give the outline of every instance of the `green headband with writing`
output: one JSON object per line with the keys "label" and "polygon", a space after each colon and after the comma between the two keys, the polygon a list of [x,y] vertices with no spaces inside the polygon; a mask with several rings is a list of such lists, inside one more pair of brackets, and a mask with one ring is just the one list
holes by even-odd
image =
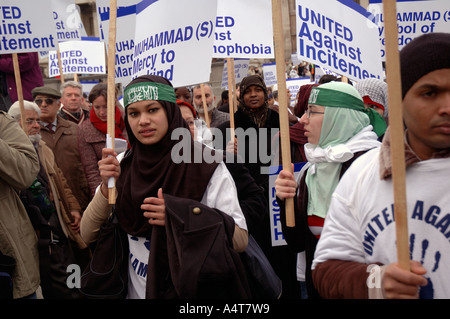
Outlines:
{"label": "green headband with writing", "polygon": [[355,110],[365,112],[363,100],[345,92],[340,91],[326,88],[314,87],[311,91],[308,103],[311,104],[330,107],[337,107],[354,109]]}
{"label": "green headband with writing", "polygon": [[171,86],[166,84],[153,82],[141,82],[139,83],[133,84],[126,87],[124,91],[124,106],[126,107],[131,104],[135,102],[146,100],[159,100],[171,102],[176,104],[176,98],[174,90]]}
{"label": "green headband with writing", "polygon": [[373,127],[374,132],[379,136],[383,135],[387,127],[386,123],[382,116],[377,112],[371,108],[365,108],[363,100],[345,92],[340,91],[326,88],[322,88],[320,87],[314,87],[311,91],[308,102],[310,104],[323,106],[328,107],[335,107],[352,109],[358,111],[366,113],[370,120],[370,123]]}

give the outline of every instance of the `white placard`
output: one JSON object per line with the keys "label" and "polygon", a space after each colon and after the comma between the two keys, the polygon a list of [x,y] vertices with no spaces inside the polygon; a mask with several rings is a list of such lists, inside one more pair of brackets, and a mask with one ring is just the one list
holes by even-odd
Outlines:
{"label": "white placard", "polygon": [[[134,46],[134,39],[136,19],[136,4],[140,2],[139,0],[117,0],[117,7],[116,31],[115,64],[115,83],[120,83],[125,87],[132,79],[132,73]],[[108,46],[109,26],[109,0],[98,0],[96,1],[99,27],[100,40],[105,42]]]}
{"label": "white placard", "polygon": [[[416,0],[414,1],[397,1],[397,6],[398,44],[400,49],[415,38],[425,33],[440,32],[450,33],[450,0],[428,0],[424,1]],[[384,27],[383,6],[381,0],[371,0],[368,10],[373,16],[373,19],[377,26],[380,44],[381,56],[382,60],[385,61],[385,38]]]}
{"label": "white placard", "polygon": [[74,40],[81,40],[82,37],[86,37],[87,35],[78,10],[78,7],[75,5],[74,0],[52,0],[53,17],[56,29],[57,38],[59,42],[63,41]]}
{"label": "white placard", "polygon": [[[106,74],[105,59],[105,47],[103,42],[97,41],[67,41],[59,44],[63,73],[64,74]],[[58,60],[56,51],[49,51],[49,77],[54,77],[60,75]]]}
{"label": "white placard", "polygon": [[55,26],[53,20],[51,8],[51,0],[42,0],[38,1],[32,0],[2,0],[0,7],[0,54],[12,53],[46,51],[56,48],[57,42]]}
{"label": "white placard", "polygon": [[274,58],[272,16],[272,11],[271,0],[217,0],[217,16],[215,26],[215,39],[213,49],[213,57],[218,58]]}
{"label": "white placard", "polygon": [[216,20],[217,2],[208,0],[191,0],[187,1],[169,0],[160,1],[145,0],[136,5],[136,21],[133,62],[133,77],[146,74],[153,74],[162,76],[171,81],[174,87],[178,87],[206,82],[210,80],[212,53],[212,47],[214,39],[214,25]]}
{"label": "white placard", "polygon": [[356,81],[367,78],[383,78],[382,64],[378,48],[378,30],[375,24],[369,19],[370,13],[353,1],[349,0],[323,0],[319,1],[301,0],[296,0],[297,40],[297,51],[300,60],[304,60],[329,69]]}
{"label": "white placard", "polygon": [[303,78],[287,79],[286,82],[286,86],[289,91],[291,95],[290,100],[289,102],[291,107],[295,106],[297,94],[301,86],[308,84],[312,84],[311,79],[308,77],[301,77]]}
{"label": "white placard", "polygon": [[269,63],[267,64],[263,64],[263,75],[264,81],[267,87],[270,87],[276,84],[277,84],[277,77],[276,64],[274,63]]}
{"label": "white placard", "polygon": [[[282,169],[282,166],[271,166],[269,170],[269,212],[270,218],[271,240],[272,246],[282,246],[287,244],[284,238],[282,231],[282,227],[280,218],[280,208],[277,201],[276,197],[275,182],[277,177],[279,173]],[[297,181],[299,179],[301,170],[306,163],[294,163],[294,176]]]}
{"label": "white placard", "polygon": [[[235,77],[235,83],[237,84],[241,82],[243,78],[247,76],[248,74],[249,63],[249,59],[234,59]],[[228,64],[226,59],[224,62],[224,67],[223,71],[222,78],[221,88],[224,89],[228,90]]]}

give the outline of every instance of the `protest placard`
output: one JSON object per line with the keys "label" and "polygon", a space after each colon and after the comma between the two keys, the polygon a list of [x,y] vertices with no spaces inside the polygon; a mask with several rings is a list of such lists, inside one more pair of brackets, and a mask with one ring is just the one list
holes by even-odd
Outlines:
{"label": "protest placard", "polygon": [[[115,62],[115,83],[120,83],[125,87],[132,79],[132,73],[134,46],[134,39],[136,19],[136,4],[140,2],[140,0],[118,0],[117,16],[116,21],[116,39]],[[109,0],[96,0],[99,28],[100,40],[107,42],[108,40],[109,26]]]}
{"label": "protest placard", "polygon": [[277,83],[276,64],[274,63],[266,63],[268,64],[263,64],[262,69],[263,67],[263,76],[265,83],[267,87],[270,87],[276,84]]}
{"label": "protest placard", "polygon": [[[282,246],[287,244],[284,238],[282,231],[282,227],[280,219],[280,208],[276,198],[275,181],[278,176],[279,172],[282,170],[282,166],[271,166],[269,169],[269,214],[270,218],[271,240],[272,246]],[[294,163],[294,171],[293,171],[295,179],[299,180],[301,174],[303,173],[302,170],[306,163]]]}
{"label": "protest placard", "polygon": [[[396,2],[397,12],[397,24],[398,42],[399,50],[413,39],[425,33],[438,32],[450,32],[450,21],[449,0],[425,0],[427,1],[418,0],[410,1],[400,0]],[[381,52],[381,57],[384,62],[386,58],[384,20],[382,0],[371,0],[368,10],[372,15],[373,22],[377,25]]]}
{"label": "protest placard", "polygon": [[[295,103],[296,94],[297,94],[300,87],[305,84],[311,83],[310,77],[300,77],[298,78],[290,79],[286,79],[286,86],[289,90],[291,94],[291,98],[289,102],[290,106],[293,106]],[[267,87],[272,87],[277,84],[276,63],[270,63],[268,64],[263,64],[263,76]]]}
{"label": "protest placard", "polygon": [[[59,44],[61,61],[63,74],[106,74],[105,59],[105,47],[103,42],[98,41],[98,38],[89,40],[80,41],[66,41]],[[60,75],[60,69],[58,63],[57,51],[49,51],[49,77],[55,77]]]}
{"label": "protest placard", "polygon": [[57,43],[56,32],[51,11],[42,8],[51,8],[51,0],[34,1],[32,0],[2,0],[0,8],[0,54],[26,52],[33,52],[50,50],[55,48]]}
{"label": "protest placard", "polygon": [[155,1],[145,0],[136,5],[136,21],[133,62],[133,77],[145,74],[153,74],[165,77],[172,82],[174,87],[190,85],[209,81],[211,71],[212,49],[214,38],[214,27],[216,19],[217,9],[217,1],[203,0],[178,1],[174,0]]}
{"label": "protest placard", "polygon": [[272,18],[271,0],[217,0],[217,17],[215,21],[215,29],[213,51],[213,57],[218,58],[274,58]]}
{"label": "protest placard", "polygon": [[59,42],[71,40],[81,40],[82,37],[86,37],[87,35],[78,10],[78,7],[75,5],[74,0],[52,0],[53,17],[56,29],[57,38]]}
{"label": "protest placard", "polygon": [[381,58],[377,49],[378,33],[375,24],[369,19],[370,13],[353,1],[349,0],[326,0],[320,1],[296,0],[297,42],[297,52],[300,59],[329,69],[356,81],[368,78],[383,78]]}
{"label": "protest placard", "polygon": [[295,106],[296,101],[296,97],[300,87],[306,84],[310,84],[312,83],[309,77],[303,77],[301,78],[287,79],[286,82],[286,86],[289,91],[291,95],[290,99],[289,104],[291,107]]}
{"label": "protest placard", "polygon": [[[249,59],[234,59],[234,67],[235,83],[240,83],[243,78],[248,75]],[[229,89],[228,84],[228,63],[225,61],[222,78],[221,87],[223,89]]]}

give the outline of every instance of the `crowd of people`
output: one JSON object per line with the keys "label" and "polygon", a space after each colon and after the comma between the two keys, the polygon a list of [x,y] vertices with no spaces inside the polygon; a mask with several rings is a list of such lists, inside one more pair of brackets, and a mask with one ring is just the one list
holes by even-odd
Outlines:
{"label": "crowd of people", "polygon": [[[392,183],[391,134],[388,117],[389,106],[386,81],[369,78],[353,83],[334,77],[323,77],[318,83],[301,86],[294,106],[289,109],[290,163],[304,163],[300,171],[284,169],[278,173],[274,188],[286,245],[273,246],[271,238],[269,166],[279,162],[280,121],[276,87],[267,87],[261,74],[248,74],[236,87],[237,110],[230,115],[227,93],[218,102],[209,83],[194,86],[174,88],[169,80],[155,75],[138,76],[124,88],[123,104],[115,97],[115,137],[127,140],[126,150],[119,152],[106,146],[107,124],[107,85],[101,82],[92,88],[85,104],[80,83],[67,81],[59,91],[38,81],[24,97],[23,111],[15,94],[2,92],[3,109],[0,113],[0,182],[2,211],[0,215],[0,267],[5,267],[5,261],[13,261],[8,269],[0,268],[0,294],[1,298],[88,299],[81,288],[68,285],[68,265],[78,265],[82,271],[88,268],[97,250],[109,252],[103,258],[114,258],[115,247],[100,247],[107,242],[100,240],[104,225],[115,220],[123,240],[120,245],[126,256],[122,271],[125,288],[119,297],[132,299],[179,298],[251,299],[266,298],[293,299],[348,298],[450,298],[448,239],[450,235],[449,199],[445,194],[450,185],[445,173],[450,167],[450,34],[434,33],[418,37],[400,51],[410,255],[410,269],[403,269],[397,263]],[[295,226],[287,224],[285,200],[293,198]],[[256,265],[275,280],[259,279],[253,270]],[[180,141],[172,137],[179,131],[187,132]],[[245,257],[255,253],[255,243],[259,262]],[[115,193],[110,192],[111,177],[115,180]],[[281,290],[272,285],[277,279],[281,284]],[[102,289],[108,295],[107,281]],[[268,290],[278,292],[269,297]]]}

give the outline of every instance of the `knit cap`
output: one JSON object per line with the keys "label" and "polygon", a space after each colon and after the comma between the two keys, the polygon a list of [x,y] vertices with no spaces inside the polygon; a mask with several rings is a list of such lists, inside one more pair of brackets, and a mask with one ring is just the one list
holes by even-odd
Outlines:
{"label": "knit cap", "polygon": [[429,33],[420,36],[407,44],[400,52],[401,77],[402,85],[402,97],[404,98],[409,89],[423,76],[433,71],[440,69],[450,68],[450,33]]}

